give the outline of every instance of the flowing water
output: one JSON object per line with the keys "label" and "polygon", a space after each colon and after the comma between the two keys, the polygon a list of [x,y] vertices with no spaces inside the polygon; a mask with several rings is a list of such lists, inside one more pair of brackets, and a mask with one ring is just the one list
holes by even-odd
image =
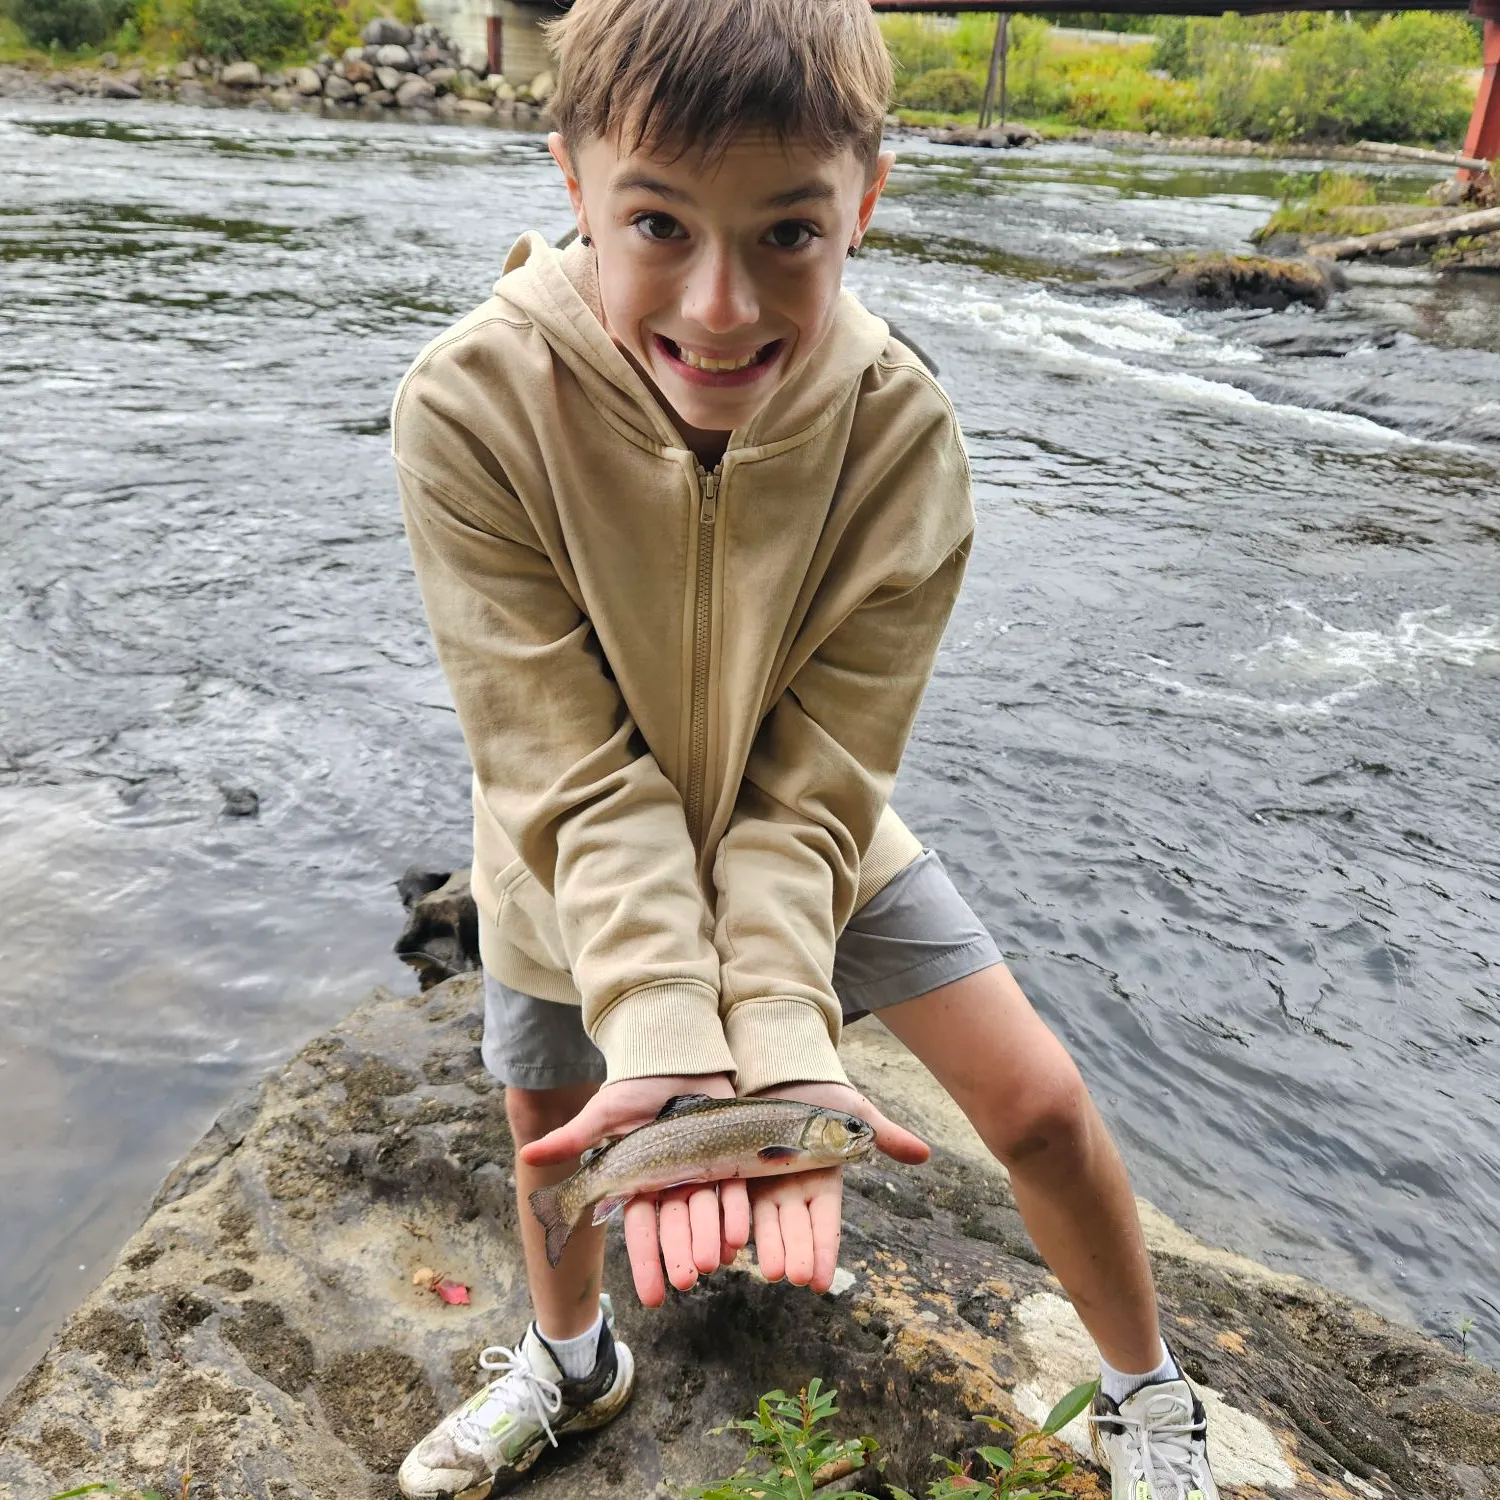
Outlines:
{"label": "flowing water", "polygon": [[[1500,287],[1408,273],[1366,274],[1325,313],[1175,312],[1086,287],[1138,250],[1242,247],[1276,193],[1275,164],[1058,146],[1001,155],[906,143],[870,248],[849,266],[850,284],[937,359],[965,426],[978,486],[975,556],[897,792],[898,808],[936,846],[1083,1067],[1146,1195],[1204,1238],[1327,1282],[1440,1333],[1472,1315],[1471,1350],[1500,1356],[1500,853]],[[237,1087],[337,1018],[376,982],[411,983],[388,951],[400,917],[391,883],[408,863],[443,867],[466,857],[467,766],[406,561],[387,453],[387,409],[398,376],[424,341],[484,297],[515,235],[570,227],[565,194],[537,136],[188,108],[0,103],[0,1386],[17,1377],[54,1324],[102,1273],[160,1176]],[[230,816],[225,789],[254,789],[259,817]]]}

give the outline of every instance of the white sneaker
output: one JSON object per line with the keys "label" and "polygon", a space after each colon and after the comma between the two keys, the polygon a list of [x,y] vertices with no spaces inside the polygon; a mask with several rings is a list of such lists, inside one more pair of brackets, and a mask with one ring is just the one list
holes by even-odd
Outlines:
{"label": "white sneaker", "polygon": [[612,1308],[607,1295],[600,1297],[604,1315],[593,1371],[581,1379],[567,1379],[533,1322],[517,1349],[494,1346],[481,1352],[481,1368],[499,1373],[492,1381],[449,1415],[410,1452],[399,1470],[398,1483],[407,1500],[485,1500],[504,1491],[527,1472],[549,1445],[556,1447],[560,1436],[601,1428],[623,1410],[633,1392],[634,1368],[630,1349],[614,1340]]}
{"label": "white sneaker", "polygon": [[1112,1474],[1112,1500],[1219,1500],[1217,1487],[1208,1463],[1205,1410],[1185,1378],[1146,1384],[1117,1405],[1101,1392],[1095,1399],[1091,1420],[1095,1453]]}

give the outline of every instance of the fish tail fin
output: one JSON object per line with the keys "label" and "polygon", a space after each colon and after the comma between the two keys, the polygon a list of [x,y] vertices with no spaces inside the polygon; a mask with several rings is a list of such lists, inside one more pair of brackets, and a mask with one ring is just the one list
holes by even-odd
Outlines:
{"label": "fish tail fin", "polygon": [[534,1214],[544,1228],[546,1253],[549,1264],[556,1268],[575,1226],[574,1220],[565,1209],[562,1199],[562,1183],[537,1189],[530,1194],[529,1201]]}

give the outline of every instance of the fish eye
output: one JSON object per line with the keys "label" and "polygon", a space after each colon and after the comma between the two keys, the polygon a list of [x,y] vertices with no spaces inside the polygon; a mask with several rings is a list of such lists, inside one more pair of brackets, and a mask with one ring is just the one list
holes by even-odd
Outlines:
{"label": "fish eye", "polygon": [[870,1132],[871,1128],[863,1119],[851,1115],[845,1117],[845,1127],[853,1135],[858,1136]]}

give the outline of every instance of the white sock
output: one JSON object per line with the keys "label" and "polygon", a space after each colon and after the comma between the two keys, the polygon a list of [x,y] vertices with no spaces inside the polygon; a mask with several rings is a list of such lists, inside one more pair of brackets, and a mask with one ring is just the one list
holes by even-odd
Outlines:
{"label": "white sock", "polygon": [[604,1314],[602,1309],[591,1328],[571,1339],[555,1339],[541,1330],[539,1324],[535,1325],[539,1334],[546,1342],[564,1376],[571,1379],[582,1379],[593,1371]]}
{"label": "white sock", "polygon": [[1137,1374],[1121,1372],[1115,1369],[1101,1356],[1101,1388],[1104,1395],[1117,1404],[1121,1403],[1135,1391],[1144,1385],[1183,1378],[1179,1369],[1164,1342],[1160,1342],[1161,1360],[1157,1367],[1149,1371]]}

